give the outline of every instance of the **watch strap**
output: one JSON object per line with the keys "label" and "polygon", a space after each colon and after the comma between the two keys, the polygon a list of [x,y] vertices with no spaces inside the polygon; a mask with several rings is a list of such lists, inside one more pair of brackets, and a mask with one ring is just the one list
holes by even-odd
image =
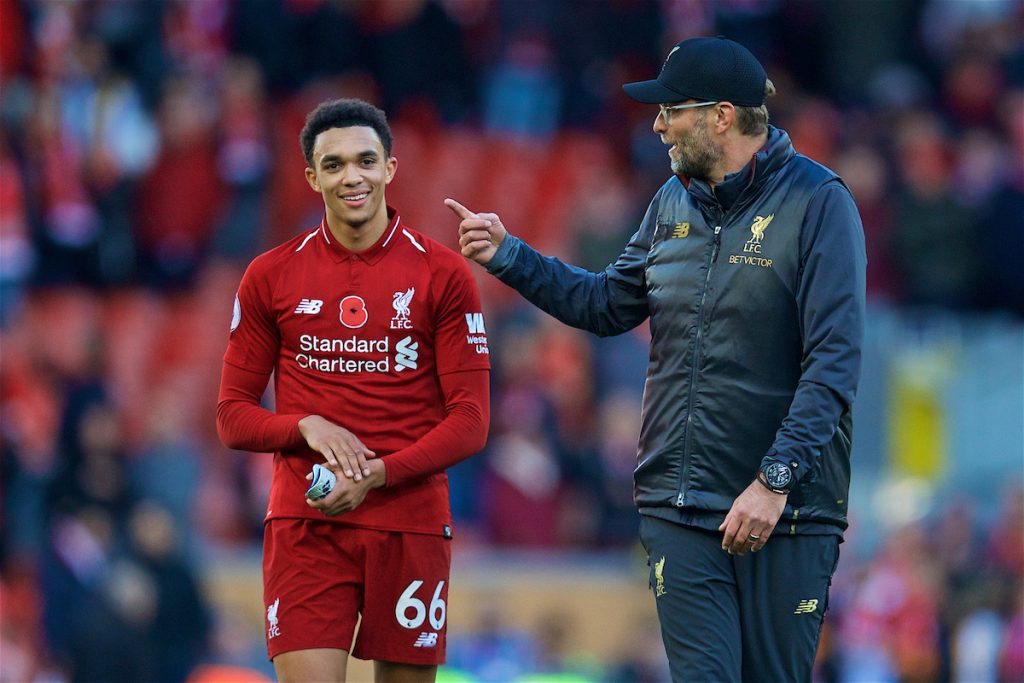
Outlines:
{"label": "watch strap", "polygon": [[773,493],[783,495],[788,495],[789,491],[784,489],[777,488],[770,485],[767,480],[763,470],[759,470],[756,476],[756,479],[760,484]]}

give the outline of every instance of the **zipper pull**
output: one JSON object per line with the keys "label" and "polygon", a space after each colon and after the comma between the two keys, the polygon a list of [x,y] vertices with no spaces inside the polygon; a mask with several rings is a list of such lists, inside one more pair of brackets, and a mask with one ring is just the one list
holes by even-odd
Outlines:
{"label": "zipper pull", "polygon": [[684,503],[685,494],[683,493],[679,493],[676,500],[675,505],[678,507],[682,507]]}
{"label": "zipper pull", "polygon": [[722,225],[717,225],[714,230],[713,245],[712,264],[716,263],[718,255],[721,242],[721,235]]}

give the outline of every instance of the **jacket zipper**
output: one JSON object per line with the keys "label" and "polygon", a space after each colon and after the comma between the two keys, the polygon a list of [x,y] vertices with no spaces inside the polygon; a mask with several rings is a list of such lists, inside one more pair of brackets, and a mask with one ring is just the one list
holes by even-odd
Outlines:
{"label": "jacket zipper", "polygon": [[705,300],[712,270],[716,262],[721,242],[722,225],[718,225],[714,228],[713,247],[711,258],[707,269],[698,307],[698,321],[693,360],[691,366],[683,456],[681,465],[679,489],[675,504],[678,508],[683,506],[685,502],[685,493],[684,488],[686,464],[689,457],[693,408],[698,366],[701,358],[701,347],[703,328]]}

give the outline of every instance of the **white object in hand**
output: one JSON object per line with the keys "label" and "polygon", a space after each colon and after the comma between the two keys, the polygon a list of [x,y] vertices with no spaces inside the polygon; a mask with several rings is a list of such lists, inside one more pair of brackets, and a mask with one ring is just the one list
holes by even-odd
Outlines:
{"label": "white object in hand", "polygon": [[333,489],[337,480],[336,475],[328,468],[319,464],[314,464],[312,471],[312,481],[306,493],[306,497],[312,501],[320,500],[328,495]]}

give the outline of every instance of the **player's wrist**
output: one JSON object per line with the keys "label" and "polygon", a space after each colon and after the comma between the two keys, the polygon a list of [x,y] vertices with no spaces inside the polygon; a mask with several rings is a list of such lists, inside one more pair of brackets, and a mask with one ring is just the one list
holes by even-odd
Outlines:
{"label": "player's wrist", "polygon": [[297,424],[300,434],[305,438],[309,432],[319,420],[323,420],[319,415],[313,414],[309,414],[299,420]]}
{"label": "player's wrist", "polygon": [[385,487],[387,483],[386,467],[383,459],[377,458],[367,460],[367,468],[371,471],[367,478],[371,488],[378,488]]}

